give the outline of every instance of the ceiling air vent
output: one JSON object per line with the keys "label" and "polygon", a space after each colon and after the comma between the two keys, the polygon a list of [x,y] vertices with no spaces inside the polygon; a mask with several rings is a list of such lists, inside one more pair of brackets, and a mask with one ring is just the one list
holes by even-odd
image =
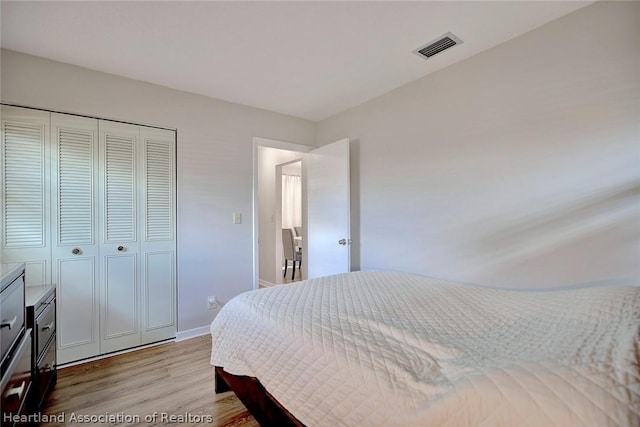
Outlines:
{"label": "ceiling air vent", "polygon": [[441,52],[456,45],[463,43],[461,39],[449,32],[435,40],[426,44],[413,51],[416,54],[424,58],[424,59],[428,59]]}

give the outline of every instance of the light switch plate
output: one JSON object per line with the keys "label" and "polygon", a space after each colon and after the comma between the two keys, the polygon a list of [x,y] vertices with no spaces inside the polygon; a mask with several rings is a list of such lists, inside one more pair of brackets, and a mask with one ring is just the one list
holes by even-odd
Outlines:
{"label": "light switch plate", "polygon": [[240,213],[234,213],[233,216],[233,224],[241,224],[242,222],[242,214]]}

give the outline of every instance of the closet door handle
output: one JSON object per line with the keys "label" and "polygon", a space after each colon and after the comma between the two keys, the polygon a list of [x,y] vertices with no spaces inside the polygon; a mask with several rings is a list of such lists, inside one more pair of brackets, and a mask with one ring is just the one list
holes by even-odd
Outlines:
{"label": "closet door handle", "polygon": [[53,326],[54,322],[52,322],[42,327],[42,331],[44,331],[51,330]]}
{"label": "closet door handle", "polygon": [[79,248],[73,248],[71,252],[74,255],[78,255],[82,253],[82,250]]}
{"label": "closet door handle", "polygon": [[121,245],[122,246],[118,246],[117,249],[117,251],[122,252],[126,251],[126,247]]}

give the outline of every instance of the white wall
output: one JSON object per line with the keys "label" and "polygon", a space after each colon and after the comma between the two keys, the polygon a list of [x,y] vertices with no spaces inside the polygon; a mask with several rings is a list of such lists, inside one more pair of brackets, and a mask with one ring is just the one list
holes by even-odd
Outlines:
{"label": "white wall", "polygon": [[[513,40],[318,124],[302,120],[5,50],[1,50],[1,100],[5,102],[178,129],[178,229],[179,331],[207,325],[215,313],[205,310],[206,295],[216,294],[223,301],[252,288],[252,138],[256,136],[311,145],[315,140],[323,144],[346,137],[352,138],[353,221],[354,263],[364,269],[389,268],[489,285],[520,287],[549,287],[594,282],[640,283],[640,55],[640,4],[636,2],[598,2]],[[232,225],[232,212],[243,212],[242,225]]]}
{"label": "white wall", "polygon": [[302,157],[302,153],[268,147],[259,146],[258,151],[258,175],[259,179],[258,190],[259,218],[259,279],[272,284],[277,283],[276,274],[282,274],[282,271],[277,271],[276,264],[276,254],[277,242],[276,223],[280,223],[276,217],[276,202],[282,199],[276,199],[276,166]]}
{"label": "white wall", "polygon": [[487,285],[522,288],[539,288],[601,282],[640,284],[640,2],[599,2],[462,62],[317,124],[319,146],[342,137],[352,138],[356,170],[354,194],[358,195],[360,263],[362,269],[393,269]]}
{"label": "white wall", "polygon": [[[128,79],[2,49],[1,64],[1,97],[4,102],[177,129],[178,217],[178,330],[183,331],[207,325],[216,313],[206,309],[206,296],[215,294],[223,302],[240,293],[253,288],[252,202],[252,167],[253,137],[263,137],[306,144],[314,142],[315,126],[312,122]],[[232,225],[232,212],[242,212],[243,224]]]}

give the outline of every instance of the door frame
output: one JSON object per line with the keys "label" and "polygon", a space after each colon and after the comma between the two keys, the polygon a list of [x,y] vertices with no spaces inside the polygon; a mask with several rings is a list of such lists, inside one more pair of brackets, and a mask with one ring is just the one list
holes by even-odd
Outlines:
{"label": "door frame", "polygon": [[[252,255],[253,259],[253,289],[259,289],[259,221],[260,217],[259,206],[259,187],[258,164],[258,147],[265,147],[303,153],[307,153],[316,148],[316,146],[306,145],[282,141],[260,137],[253,137],[253,153],[252,180],[253,194],[252,198],[253,210],[253,251]],[[305,189],[303,184],[303,202]],[[306,214],[303,209],[303,216]]]}

